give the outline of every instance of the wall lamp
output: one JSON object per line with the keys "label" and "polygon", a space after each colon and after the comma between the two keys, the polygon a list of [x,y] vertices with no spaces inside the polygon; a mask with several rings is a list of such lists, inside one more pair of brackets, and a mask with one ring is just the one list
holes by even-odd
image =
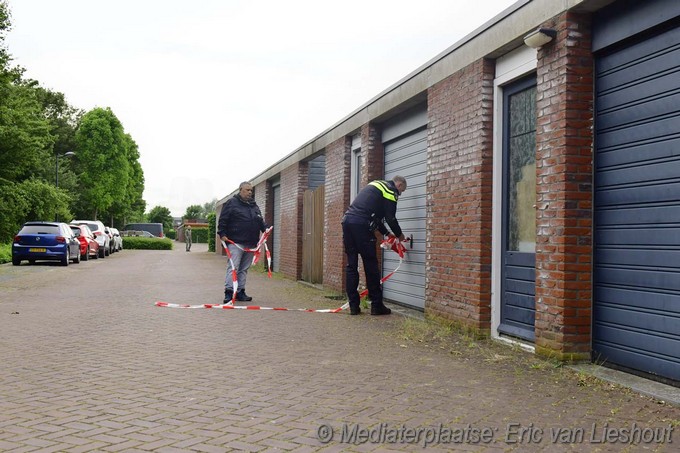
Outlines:
{"label": "wall lamp", "polygon": [[527,46],[535,49],[539,48],[553,40],[557,34],[556,30],[548,28],[539,28],[524,37],[524,42]]}

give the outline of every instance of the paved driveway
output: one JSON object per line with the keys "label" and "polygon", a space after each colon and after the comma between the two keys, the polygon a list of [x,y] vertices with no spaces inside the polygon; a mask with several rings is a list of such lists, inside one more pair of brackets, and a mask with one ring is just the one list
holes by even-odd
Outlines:
{"label": "paved driveway", "polygon": [[[138,451],[420,451],[427,445],[427,451],[677,451],[680,409],[535,359],[532,355],[506,346],[481,342],[401,316],[377,317],[297,312],[202,309],[189,310],[154,307],[156,301],[195,304],[221,302],[225,259],[206,252],[206,245],[196,244],[188,254],[181,243],[172,251],[124,251],[102,259],[64,267],[49,265],[0,266],[0,451]],[[340,305],[321,291],[252,271],[247,289],[257,305],[317,308],[328,308]]]}

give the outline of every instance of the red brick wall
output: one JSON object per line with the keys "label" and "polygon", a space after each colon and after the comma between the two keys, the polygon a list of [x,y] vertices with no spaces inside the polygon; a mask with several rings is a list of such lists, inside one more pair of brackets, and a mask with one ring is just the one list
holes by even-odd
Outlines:
{"label": "red brick wall", "polygon": [[281,272],[287,277],[295,280],[300,279],[302,272],[302,220],[304,191],[308,186],[308,164],[304,162],[298,162],[285,169],[281,172],[281,222],[280,265]]}
{"label": "red brick wall", "polygon": [[379,126],[374,124],[367,124],[362,127],[361,133],[362,159],[363,164],[362,173],[362,181],[361,188],[373,180],[384,178],[384,148],[381,139],[382,132]]}
{"label": "red brick wall", "polygon": [[481,59],[432,87],[428,93],[428,154],[427,199],[428,210],[427,227],[427,280],[425,308],[427,312],[488,332],[490,327],[492,172],[493,130],[493,93],[494,61]]}
{"label": "red brick wall", "polygon": [[591,311],[592,289],[591,281],[592,231],[592,147],[593,58],[591,53],[590,16],[567,13],[558,17],[553,24],[546,24],[558,30],[558,37],[539,51],[537,74],[537,102],[538,114],[537,137],[537,233],[536,268],[536,352],[561,358],[588,359],[590,350]]}
{"label": "red brick wall", "polygon": [[332,143],[326,147],[324,234],[325,242],[323,258],[324,262],[323,277],[324,286],[338,292],[344,292],[345,271],[346,261],[342,243],[342,236],[341,219],[349,204],[350,192],[351,137],[344,137]]}

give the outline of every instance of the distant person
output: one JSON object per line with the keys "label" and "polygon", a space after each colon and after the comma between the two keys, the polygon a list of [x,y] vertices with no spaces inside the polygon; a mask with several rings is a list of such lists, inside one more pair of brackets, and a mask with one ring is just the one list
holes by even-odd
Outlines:
{"label": "distant person", "polygon": [[371,306],[371,315],[389,315],[392,311],[384,305],[382,289],[380,281],[381,277],[376,250],[376,228],[383,235],[387,235],[388,231],[384,224],[386,220],[394,235],[404,242],[405,238],[396,217],[397,199],[405,191],[407,186],[405,177],[396,176],[390,181],[377,180],[371,182],[359,192],[342,219],[343,243],[347,257],[346,278],[346,291],[348,296],[350,308],[350,315],[357,315],[361,313],[358,289],[359,282],[358,263],[359,254],[362,259]]}
{"label": "distant person", "polygon": [[190,225],[185,226],[185,242],[186,252],[190,252],[192,244],[192,230]]}
{"label": "distant person", "polygon": [[[251,301],[252,297],[246,294],[247,273],[252,263],[254,253],[245,251],[242,249],[251,249],[257,246],[261,233],[265,232],[266,226],[260,210],[253,198],[253,188],[249,182],[242,182],[239,186],[239,192],[226,202],[223,206],[219,217],[217,233],[222,240],[226,242],[237,274],[238,290],[235,296],[235,301]],[[233,296],[232,269],[231,262],[228,262],[224,294],[224,303],[230,302]],[[228,242],[233,240],[234,244]]]}

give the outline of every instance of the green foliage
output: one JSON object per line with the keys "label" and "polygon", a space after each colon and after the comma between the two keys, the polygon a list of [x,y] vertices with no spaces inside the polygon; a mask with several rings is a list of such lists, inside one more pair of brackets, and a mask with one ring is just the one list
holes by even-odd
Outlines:
{"label": "green foliage", "polygon": [[192,228],[192,241],[195,243],[207,243],[209,238],[209,229],[207,228]]}
{"label": "green foliage", "polygon": [[72,214],[69,209],[70,196],[61,189],[57,189],[52,185],[38,180],[32,179],[23,182],[19,186],[23,190],[28,203],[28,207],[25,216],[25,221],[44,220],[59,220],[64,222],[68,222],[73,219]]}
{"label": "green foliage", "polygon": [[199,205],[192,205],[188,206],[183,217],[183,219],[188,220],[193,220],[202,219],[203,211],[202,207]]}
{"label": "green foliage", "polygon": [[52,185],[36,179],[30,179],[21,183],[16,183],[0,180],[0,242],[10,241],[24,222],[34,220],[53,220],[58,219],[68,222],[73,218],[69,209],[70,198],[66,192],[57,189]]}
{"label": "green foliage", "polygon": [[208,219],[208,218],[210,214],[215,212],[216,205],[218,200],[216,199],[218,198],[214,198],[211,201],[203,204],[202,209],[203,209],[201,217],[203,219]]}
{"label": "green foliage", "polygon": [[177,234],[176,230],[173,229],[166,231],[165,236],[168,238],[174,240],[177,238]]}
{"label": "green foliage", "polygon": [[[208,223],[208,229],[211,233],[216,231],[216,215],[214,211],[209,213],[207,217]],[[208,237],[208,250],[211,252],[215,252],[216,240],[215,238],[216,234],[210,233]]]}
{"label": "green foliage", "polygon": [[0,163],[0,178],[16,181],[35,176],[43,176],[47,169],[47,162],[55,162],[51,151],[54,139],[50,134],[48,121],[42,116],[42,109],[33,88],[12,83],[3,85],[0,80]]}
{"label": "green foliage", "polygon": [[170,210],[168,208],[160,206],[156,206],[147,214],[148,222],[151,223],[162,223],[164,230],[171,230],[173,226],[173,221]]}
{"label": "green foliage", "polygon": [[131,237],[130,237],[123,237],[123,249],[128,249],[160,250],[172,250],[173,246],[173,241],[167,238],[160,239],[160,238]]}
{"label": "green foliage", "polygon": [[122,124],[109,108],[95,108],[84,115],[75,136],[77,145],[77,159],[81,183],[81,213],[86,210],[90,212],[87,218],[97,219],[98,214],[105,212],[113,206],[115,200],[125,199],[128,184],[129,170],[127,143]]}
{"label": "green foliage", "polygon": [[23,223],[25,214],[28,210],[28,201],[21,186],[10,181],[0,179],[0,242],[11,241]]}
{"label": "green foliage", "polygon": [[0,264],[11,262],[11,243],[7,244],[0,244]]}

